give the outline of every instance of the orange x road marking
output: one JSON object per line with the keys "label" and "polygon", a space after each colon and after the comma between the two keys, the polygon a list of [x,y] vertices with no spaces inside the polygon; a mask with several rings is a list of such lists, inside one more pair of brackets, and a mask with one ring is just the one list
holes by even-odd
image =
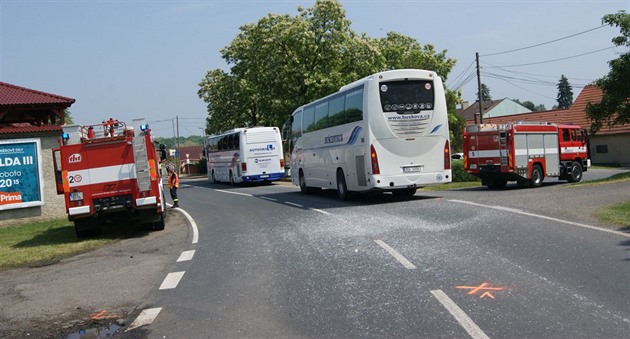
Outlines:
{"label": "orange x road marking", "polygon": [[111,319],[119,317],[115,314],[110,314],[108,311],[104,310],[103,311],[96,313],[90,315],[90,319],[95,320]]}
{"label": "orange x road marking", "polygon": [[487,296],[493,299],[496,298],[489,292],[492,291],[501,291],[506,289],[507,288],[499,287],[490,287],[489,284],[485,282],[478,286],[456,286],[456,288],[463,289],[467,289],[471,290],[466,294],[473,295],[479,293],[477,292],[482,292],[479,298],[483,298]]}

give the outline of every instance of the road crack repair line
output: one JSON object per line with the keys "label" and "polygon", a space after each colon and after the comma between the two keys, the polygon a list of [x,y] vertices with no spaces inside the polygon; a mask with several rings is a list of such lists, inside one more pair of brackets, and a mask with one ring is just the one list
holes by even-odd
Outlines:
{"label": "road crack repair line", "polygon": [[499,206],[487,205],[466,201],[453,199],[449,199],[448,201],[457,203],[464,204],[481,207],[504,211],[533,217],[557,222],[580,227],[592,230],[609,233],[625,237],[630,239],[630,233],[626,233],[585,224],[570,221],[546,216],[533,213],[527,212],[517,209],[510,208]]}

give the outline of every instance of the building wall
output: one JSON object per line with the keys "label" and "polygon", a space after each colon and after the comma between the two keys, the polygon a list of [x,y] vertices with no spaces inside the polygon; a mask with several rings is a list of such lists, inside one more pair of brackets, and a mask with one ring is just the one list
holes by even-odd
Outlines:
{"label": "building wall", "polygon": [[506,98],[503,100],[489,111],[484,113],[484,119],[488,118],[497,117],[507,116],[531,112],[532,111],[525,107],[514,102]]}
{"label": "building wall", "polygon": [[591,136],[589,145],[592,164],[610,164],[615,165],[630,166],[630,151],[627,146],[630,145],[630,133],[625,133],[623,134],[601,135]]}
{"label": "building wall", "polygon": [[62,195],[57,195],[53,166],[52,149],[58,146],[58,141],[59,133],[53,133],[34,135],[14,135],[2,136],[2,140],[23,139],[40,139],[42,164],[41,169],[44,182],[39,184],[43,185],[43,205],[39,206],[4,210],[0,211],[0,226],[7,226],[16,224],[60,218],[66,218],[65,203]]}

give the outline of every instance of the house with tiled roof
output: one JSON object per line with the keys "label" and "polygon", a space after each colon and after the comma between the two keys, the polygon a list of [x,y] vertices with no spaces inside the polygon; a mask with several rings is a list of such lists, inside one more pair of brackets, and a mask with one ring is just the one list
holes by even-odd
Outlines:
{"label": "house with tiled roof", "polygon": [[[507,98],[497,100],[489,100],[483,101],[483,118],[485,123],[485,119],[495,117],[526,113],[527,112],[531,112],[531,110]],[[458,112],[462,116],[463,116],[467,124],[474,124],[480,122],[479,111],[480,113],[478,101],[468,107],[466,102]]]}
{"label": "house with tiled roof", "polygon": [[65,205],[63,196],[56,194],[55,175],[53,169],[52,148],[58,147],[58,139],[61,134],[65,118],[65,111],[74,103],[75,99],[0,82],[0,159],[3,165],[0,169],[3,178],[11,178],[11,185],[0,186],[0,224],[4,225],[65,217]]}
{"label": "house with tiled roof", "polygon": [[[591,124],[586,114],[586,107],[589,102],[596,103],[600,102],[603,96],[601,89],[594,85],[587,85],[582,90],[570,108],[535,112],[506,116],[491,117],[484,119],[484,123],[500,124],[518,121],[538,121],[562,124],[574,124],[579,125],[588,130]],[[589,155],[593,164],[599,164],[630,165],[630,151],[627,149],[630,144],[630,125],[623,125],[610,128],[605,126],[594,135],[589,136]]]}
{"label": "house with tiled roof", "polygon": [[203,156],[203,146],[199,145],[195,146],[184,146],[179,148],[180,160],[181,167],[180,169],[180,173],[185,174],[198,174],[197,164]]}

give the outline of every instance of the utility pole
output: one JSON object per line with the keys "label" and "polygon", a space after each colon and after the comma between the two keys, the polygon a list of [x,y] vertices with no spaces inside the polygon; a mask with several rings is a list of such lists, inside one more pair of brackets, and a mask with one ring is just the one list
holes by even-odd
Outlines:
{"label": "utility pole", "polygon": [[176,152],[177,168],[177,173],[179,176],[180,172],[180,153],[179,132],[179,123],[178,116],[176,116],[177,135],[177,141],[176,139],[177,148]]}
{"label": "utility pole", "polygon": [[479,55],[477,51],[476,53],[476,60],[478,89],[478,93],[479,111],[480,116],[479,117],[479,124],[483,123],[483,113],[484,115],[483,108],[483,95],[481,87],[480,69],[479,62]]}

